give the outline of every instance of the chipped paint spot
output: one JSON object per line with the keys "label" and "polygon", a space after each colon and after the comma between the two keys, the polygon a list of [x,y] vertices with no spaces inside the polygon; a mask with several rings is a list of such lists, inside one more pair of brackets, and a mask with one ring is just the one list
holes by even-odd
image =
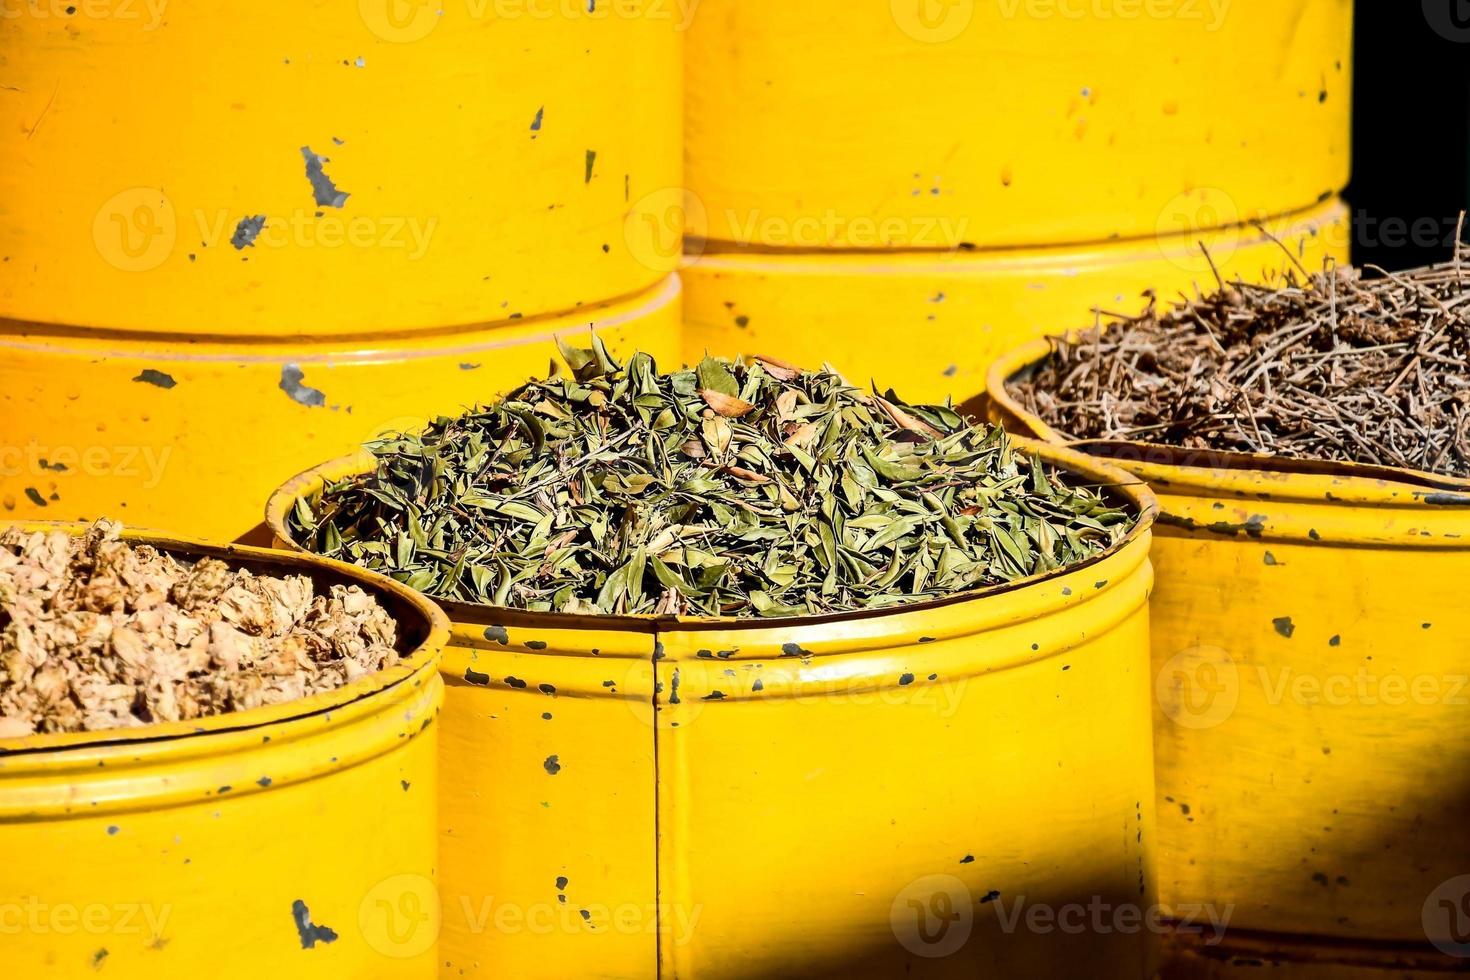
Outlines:
{"label": "chipped paint spot", "polygon": [[586,151],[585,166],[585,172],[584,183],[589,183],[593,176],[595,162],[598,153],[594,150],[589,149]]}
{"label": "chipped paint spot", "polygon": [[326,397],[323,391],[304,385],[304,373],[299,366],[293,363],[289,363],[282,366],[278,387],[296,402],[307,407],[323,407],[326,403]]}
{"label": "chipped paint spot", "polygon": [[305,173],[312,187],[315,205],[342,208],[349,197],[349,193],[338,189],[333,182],[324,172],[323,165],[330,160],[317,154],[307,146],[301,146],[300,152],[305,161]]}
{"label": "chipped paint spot", "polygon": [[47,502],[43,496],[33,487],[27,487],[24,491],[27,498],[35,505],[39,507],[44,507],[48,506]]}
{"label": "chipped paint spot", "polygon": [[1280,635],[1288,639],[1292,637],[1296,628],[1290,616],[1274,618],[1272,622],[1275,629]]}
{"label": "chipped paint spot", "polygon": [[548,774],[553,776],[558,774],[562,768],[557,754],[552,754],[544,761],[543,766],[545,770]]}
{"label": "chipped paint spot", "polygon": [[[530,127],[531,133],[537,134],[541,131],[544,118],[544,105],[537,110]],[[535,135],[531,138],[536,139]]]}
{"label": "chipped paint spot", "polygon": [[146,383],[166,390],[174,388],[177,383],[173,377],[166,373],[149,368],[141,371],[139,375],[133,378],[133,382]]}
{"label": "chipped paint spot", "polygon": [[469,683],[478,686],[483,686],[488,687],[490,684],[490,676],[485,673],[481,673],[476,671],[471,668],[466,668],[464,679]]}
{"label": "chipped paint spot", "polygon": [[547,641],[535,640],[528,640],[525,645],[528,649],[538,651],[546,650],[548,646]]}
{"label": "chipped paint spot", "polygon": [[518,690],[527,688],[527,681],[513,676],[508,676],[503,680],[509,686]]}
{"label": "chipped paint spot", "polygon": [[262,215],[246,216],[238,221],[230,240],[231,245],[238,250],[242,250],[248,246],[253,247],[255,242],[266,222],[266,217]]}
{"label": "chipped paint spot", "polygon": [[502,626],[493,625],[485,628],[483,635],[488,640],[506,646],[509,642],[508,631]]}
{"label": "chipped paint spot", "polygon": [[319,943],[326,944],[336,941],[339,935],[329,926],[312,924],[308,906],[300,898],[292,902],[292,915],[303,950],[312,949]]}
{"label": "chipped paint spot", "polygon": [[900,686],[906,686],[913,683],[915,679],[914,674],[906,672],[900,676],[899,681]]}

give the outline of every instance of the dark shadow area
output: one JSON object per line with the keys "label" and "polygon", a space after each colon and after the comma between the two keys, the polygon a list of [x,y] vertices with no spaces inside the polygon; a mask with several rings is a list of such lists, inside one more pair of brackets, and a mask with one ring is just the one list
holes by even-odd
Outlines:
{"label": "dark shadow area", "polygon": [[1346,195],[1352,207],[1353,262],[1370,263],[1392,270],[1451,259],[1457,216],[1470,205],[1470,0],[1411,0],[1389,3],[1378,0],[1357,0],[1355,14],[1353,176]]}

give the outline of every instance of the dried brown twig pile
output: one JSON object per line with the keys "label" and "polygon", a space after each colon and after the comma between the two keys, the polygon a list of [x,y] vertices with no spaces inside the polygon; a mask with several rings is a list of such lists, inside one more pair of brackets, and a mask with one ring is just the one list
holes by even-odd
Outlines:
{"label": "dried brown twig pile", "polygon": [[1453,262],[1396,273],[1333,269],[1263,285],[1235,282],[1170,310],[1153,304],[1137,318],[1115,318],[1104,326],[1068,340],[1053,338],[1054,356],[1030,377],[1011,381],[1009,390],[1022,404],[1060,432],[1074,439],[1133,440],[1192,449],[1237,451],[1415,469],[1452,477],[1470,476],[1470,250],[1463,247]]}

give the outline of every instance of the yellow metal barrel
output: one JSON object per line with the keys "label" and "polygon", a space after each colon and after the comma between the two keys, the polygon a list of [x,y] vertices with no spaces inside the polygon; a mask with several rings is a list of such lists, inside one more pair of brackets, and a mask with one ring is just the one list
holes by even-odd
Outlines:
{"label": "yellow metal barrel", "polygon": [[[1195,453],[1130,443],[1087,442],[1074,445],[1150,483],[1162,507],[1151,555],[1159,576],[1152,603],[1161,893],[1165,904],[1184,913],[1206,907],[1232,910],[1225,942],[1207,945],[1198,935],[1175,938],[1174,976],[1261,976],[1297,978],[1369,974],[1428,978],[1465,967],[1470,949],[1461,927],[1470,896],[1464,829],[1470,818],[1470,611],[1463,597],[1464,571],[1470,564],[1470,484],[1403,470],[1284,460],[1233,453]],[[1005,381],[1049,354],[1040,340],[1002,358],[991,371],[987,391],[993,416],[1017,431],[1059,443],[1065,441],[1006,394]]]}
{"label": "yellow metal barrel", "polygon": [[835,0],[702,0],[687,32],[687,184],[707,213],[709,239],[748,247],[871,250],[933,248],[936,222],[978,247],[1008,247],[1153,237],[1163,218],[1189,199],[1215,227],[1296,211],[1343,188],[1350,169],[1352,0],[898,0],[857,4]]}
{"label": "yellow metal barrel", "polygon": [[449,628],[441,612],[411,591],[375,574],[327,560],[235,547],[221,547],[131,533],[128,538],[188,557],[213,557],[266,574],[307,574],[320,586],[354,583],[376,596],[400,624],[403,663],[335,690],[289,703],[190,721],[117,731],[35,736],[0,741],[0,933],[8,976],[216,977],[226,980],[264,977],[424,978],[436,977],[439,924],[436,845],[438,717],[444,690],[436,668]]}
{"label": "yellow metal barrel", "polygon": [[61,4],[20,0],[0,35],[0,111],[10,121],[0,139],[0,425],[0,517],[50,519],[110,514],[212,537],[235,537],[258,523],[258,501],[288,476],[325,457],[352,450],[378,424],[462,408],[541,372],[545,336],[611,320],[626,345],[675,355],[675,313],[667,281],[678,259],[631,247],[624,230],[651,191],[680,183],[682,52],[675,13],[662,4],[507,3],[433,4],[381,0],[313,5],[290,11],[244,0]]}
{"label": "yellow metal barrel", "polygon": [[616,303],[545,320],[470,331],[332,341],[266,341],[244,345],[215,338],[170,344],[116,333],[63,336],[44,330],[0,334],[0,519],[41,514],[76,520],[111,514],[136,522],[172,523],[226,541],[247,533],[260,523],[260,501],[293,472],[434,413],[455,414],[545,371],[554,335],[582,341],[592,328],[616,351],[644,350],[671,357],[679,339],[679,282],[670,277],[650,291]]}
{"label": "yellow metal barrel", "polygon": [[1345,260],[1349,249],[1347,208],[1335,199],[1299,214],[1267,222],[1262,230],[1234,228],[1073,247],[979,251],[773,254],[710,252],[690,258],[683,275],[686,286],[684,355],[691,362],[707,351],[726,356],[741,352],[771,353],[799,363],[833,363],[859,385],[877,377],[911,401],[936,401],[981,390],[988,367],[998,355],[1061,324],[1089,326],[1093,307],[1134,313],[1144,304],[1141,292],[1152,287],[1165,299],[1215,283],[1215,274],[1254,280],[1298,262],[1316,271],[1327,257]]}
{"label": "yellow metal barrel", "polygon": [[[1121,547],[1093,562],[1027,583],[883,613],[751,622],[552,615],[444,603],[454,625],[443,669],[449,687],[443,726],[443,960],[446,976],[617,976],[896,975],[1058,975],[1085,958],[1098,976],[1146,978],[1154,958],[1154,844],[1147,652],[1148,539],[1154,504],[1145,489],[1119,488],[1144,519]],[[361,457],[329,463],[286,484],[270,502],[268,522],[281,543],[292,547],[285,521],[295,500],[365,466]],[[1042,447],[1046,458],[1085,479],[1118,485],[1123,475],[1072,453]]]}

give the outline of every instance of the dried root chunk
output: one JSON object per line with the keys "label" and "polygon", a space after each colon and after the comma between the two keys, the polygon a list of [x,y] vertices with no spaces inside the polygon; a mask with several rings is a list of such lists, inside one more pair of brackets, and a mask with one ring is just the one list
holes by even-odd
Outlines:
{"label": "dried root chunk", "polygon": [[99,520],[82,537],[11,529],[0,534],[0,739],[43,733],[105,730],[192,719],[294,700],[337,687],[398,662],[396,624],[373,597],[354,586],[333,586],[328,595],[315,595],[311,581],[303,576],[261,577],[211,558],[187,563],[149,546],[125,543],[118,524]]}

